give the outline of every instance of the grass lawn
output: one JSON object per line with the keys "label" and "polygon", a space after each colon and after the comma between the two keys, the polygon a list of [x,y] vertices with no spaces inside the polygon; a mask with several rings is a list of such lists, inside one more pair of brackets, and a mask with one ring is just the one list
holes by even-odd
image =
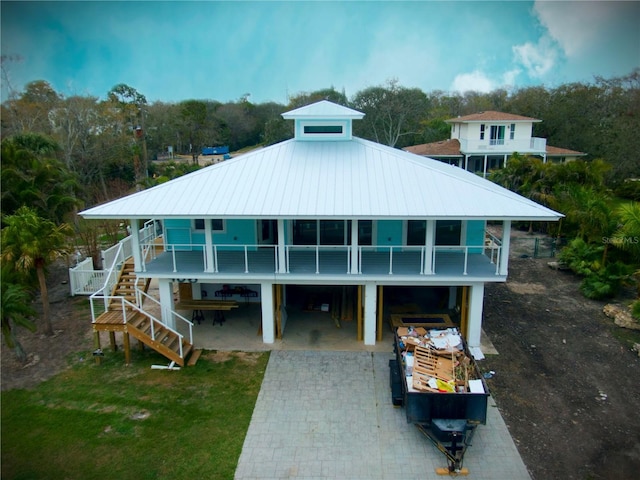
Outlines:
{"label": "grass lawn", "polygon": [[122,352],[114,353],[107,351],[100,367],[90,358],[31,390],[14,390],[2,392],[1,478],[16,480],[98,478],[102,480],[117,479],[232,479],[234,474],[268,360],[269,353],[224,353],[205,352],[195,367],[187,367],[177,371],[151,370],[150,365],[167,363],[166,359],[151,351],[132,352],[134,365],[124,366]]}

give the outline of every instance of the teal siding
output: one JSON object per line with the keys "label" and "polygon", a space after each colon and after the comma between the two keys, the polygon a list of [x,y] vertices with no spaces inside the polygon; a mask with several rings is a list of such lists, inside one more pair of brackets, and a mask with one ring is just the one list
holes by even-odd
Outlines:
{"label": "teal siding", "polygon": [[[467,221],[466,235],[466,239],[465,241],[466,245],[477,245],[482,246],[484,245],[485,233],[486,222],[483,220],[475,220],[471,221]],[[482,253],[482,249],[470,249],[468,253]]]}
{"label": "teal siding", "polygon": [[402,240],[403,224],[402,220],[379,220],[377,223],[377,235],[374,243],[379,246],[398,245],[402,245]]}
{"label": "teal siding", "polygon": [[175,249],[178,251],[185,250],[192,250],[191,244],[194,243],[191,236],[191,221],[188,219],[168,219],[164,221],[164,231],[165,241],[168,246],[175,245]]}
{"label": "teal siding", "polygon": [[[256,221],[251,219],[231,219],[225,221],[225,232],[213,232],[213,241],[214,245],[255,245],[257,242]],[[220,249],[224,249],[225,247],[219,247]],[[226,247],[230,248],[234,247]]]}

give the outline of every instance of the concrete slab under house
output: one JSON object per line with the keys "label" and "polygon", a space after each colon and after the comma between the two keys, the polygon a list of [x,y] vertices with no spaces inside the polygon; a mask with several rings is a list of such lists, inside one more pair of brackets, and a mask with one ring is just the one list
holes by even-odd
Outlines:
{"label": "concrete slab under house", "polygon": [[[158,299],[149,299],[145,289],[137,287],[128,297],[118,292],[118,274],[114,273],[113,287],[93,296],[103,299],[104,309],[115,302],[123,313],[130,302],[142,314],[153,307],[150,329],[154,335],[161,329],[178,332],[183,352],[199,344],[197,322],[200,317],[226,319],[225,329],[244,328],[233,321],[248,303],[259,317],[256,331],[267,348],[286,338],[290,327],[305,321],[310,329],[318,317],[352,327],[340,329],[355,344],[373,348],[382,338],[393,315],[425,315],[458,325],[472,351],[479,353],[485,283],[507,281],[511,221],[557,221],[562,215],[456,166],[352,136],[352,124],[365,114],[324,100],[283,114],[284,118],[295,123],[295,136],[290,140],[249,152],[157,186],[80,212],[86,219],[115,219],[127,221],[131,228],[131,251],[121,257],[131,257],[128,278],[142,285],[157,281]],[[497,238],[487,231],[488,223],[502,226],[503,237]],[[98,326],[101,307],[95,307],[93,322],[96,332],[110,328]],[[123,331],[136,334],[133,325]]]}

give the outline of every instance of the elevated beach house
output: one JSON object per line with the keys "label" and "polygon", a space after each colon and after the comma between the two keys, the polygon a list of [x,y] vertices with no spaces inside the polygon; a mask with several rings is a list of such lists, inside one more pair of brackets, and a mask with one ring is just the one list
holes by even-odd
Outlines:
{"label": "elevated beach house", "polygon": [[445,162],[486,177],[488,171],[503,167],[514,152],[524,155],[541,158],[543,162],[550,161],[560,163],[573,160],[586,155],[585,153],[547,145],[545,138],[533,137],[533,124],[542,120],[513,114],[493,111],[486,111],[450,119],[445,122],[451,125],[450,139],[442,141],[405,147],[406,151]]}
{"label": "elevated beach house", "polygon": [[[199,341],[183,324],[191,322],[175,310],[229,310],[233,301],[249,301],[260,305],[262,342],[270,344],[287,335],[286,326],[295,302],[302,302],[305,308],[329,311],[337,296],[322,298],[321,292],[333,291],[340,294],[339,304],[352,311],[359,328],[352,341],[374,346],[393,311],[388,300],[408,292],[412,298],[434,298],[438,300],[412,314],[422,314],[436,322],[454,319],[474,351],[480,344],[484,291],[486,282],[505,282],[508,271],[510,222],[515,221],[556,221],[560,214],[455,166],[352,136],[352,122],[363,118],[361,113],[324,100],[282,114],[295,124],[295,138],[250,152],[140,192],[82,211],[86,219],[124,219],[132,228],[132,258],[130,271],[123,275],[136,282],[136,295],[131,294],[104,313],[94,313],[94,328],[112,331],[118,328],[141,337],[128,318],[127,310],[143,316],[150,302],[140,290],[153,278],[159,283],[159,308],[146,329],[156,338],[150,343],[162,350],[157,331],[181,332],[182,354]],[[118,296],[117,285],[113,291],[99,294],[112,299]],[[502,233],[497,238],[489,234],[488,225]],[[234,328],[230,320],[224,328]],[[104,315],[113,319],[97,320]]]}

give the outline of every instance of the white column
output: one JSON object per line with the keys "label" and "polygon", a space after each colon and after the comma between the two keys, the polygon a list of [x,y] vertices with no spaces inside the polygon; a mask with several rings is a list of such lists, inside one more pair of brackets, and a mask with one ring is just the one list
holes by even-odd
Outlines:
{"label": "white column", "polygon": [[377,285],[374,283],[367,283],[363,286],[365,287],[364,296],[364,345],[375,345],[376,341],[377,306]]}
{"label": "white column", "polygon": [[211,220],[207,219],[205,221],[205,244],[206,272],[214,272],[214,256],[213,241],[212,224]]}
{"label": "white column", "polygon": [[137,273],[143,271],[143,262],[140,245],[139,223],[139,219],[130,219],[131,234],[132,240],[132,253],[134,260],[134,268]]}
{"label": "white column", "polygon": [[352,227],[351,238],[351,257],[350,274],[359,274],[358,265],[358,249],[359,235],[358,220],[354,218],[351,223]]}
{"label": "white column", "polygon": [[483,173],[483,178],[486,178],[487,171],[487,167],[488,159],[487,155],[485,154],[484,158]]}
{"label": "white column", "polygon": [[433,274],[433,253],[435,242],[435,228],[436,220],[427,220],[426,223],[425,256],[424,261],[424,274]]}
{"label": "white column", "polygon": [[469,288],[468,311],[467,342],[469,347],[480,347],[480,343],[482,323],[484,292],[484,283],[478,283],[476,284],[472,284]]}
{"label": "white column", "polygon": [[277,222],[278,244],[278,273],[286,273],[286,253],[285,248],[286,240],[285,236],[284,219],[278,219]]}
{"label": "white column", "polygon": [[174,310],[173,287],[173,282],[169,279],[162,278],[158,280],[161,309],[161,315],[163,323],[164,323],[171,328],[175,329],[175,318],[171,312]]}
{"label": "white column", "polygon": [[500,259],[499,274],[507,276],[508,272],[508,264],[509,256],[510,242],[511,220],[503,220],[503,230],[501,242]]}
{"label": "white column", "polygon": [[262,324],[263,342],[270,344],[275,342],[275,326],[274,311],[273,288],[272,283],[264,282],[260,284],[261,286],[261,292]]}

